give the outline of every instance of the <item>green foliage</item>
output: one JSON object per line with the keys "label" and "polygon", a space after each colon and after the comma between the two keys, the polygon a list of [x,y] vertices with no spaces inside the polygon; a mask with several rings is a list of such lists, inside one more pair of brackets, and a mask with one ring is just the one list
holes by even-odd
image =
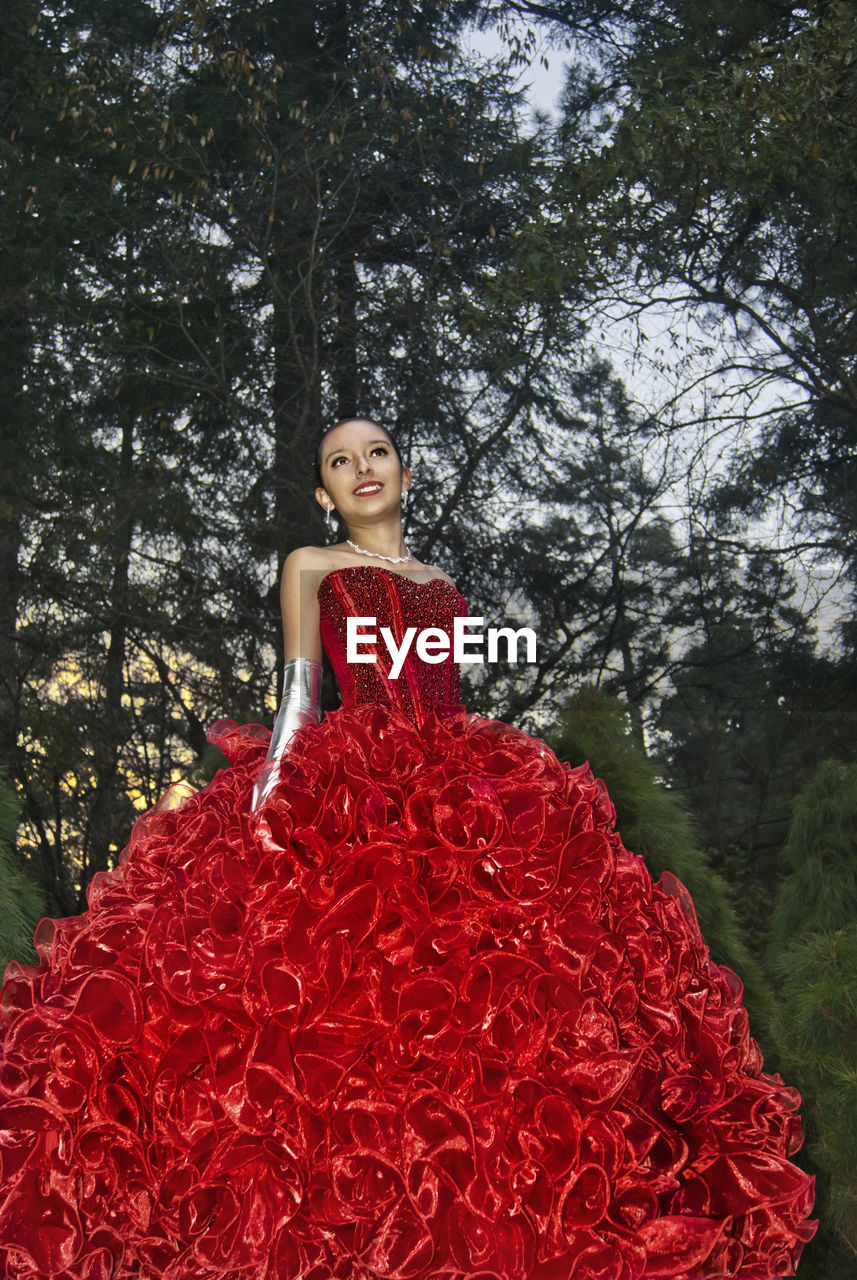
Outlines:
{"label": "green foliage", "polygon": [[852,108],[857,87],[857,27],[851,2],[818,0],[797,7],[786,0],[751,0],[739,6],[688,5],[677,0],[654,6],[609,2],[571,4],[571,23],[579,29],[598,7],[604,24],[587,52],[601,44],[602,74],[580,68],[567,90],[567,165],[559,186],[573,206],[571,264],[580,263],[581,240],[588,245],[593,273],[621,279],[625,297],[635,277],[642,303],[669,282],[710,317],[715,307],[734,334],[754,368],[795,383],[805,392],[857,413],[852,367],[857,234],[852,213],[857,195],[857,147]]}
{"label": "green foliage", "polygon": [[16,866],[13,851],[19,816],[19,801],[0,774],[0,976],[8,963],[13,960],[32,963],[37,959],[33,946],[33,936],[36,925],[44,913],[44,906],[37,888]]}
{"label": "green foliage", "polygon": [[520,211],[541,203],[544,138],[518,129],[520,100],[510,73],[475,61],[457,41],[473,5],[268,5],[68,3],[59,17],[16,0],[2,55],[18,76],[4,96],[14,145],[0,142],[2,189],[18,193],[0,207],[5,244],[28,249],[2,259],[11,286],[0,292],[0,328],[15,337],[4,404],[17,409],[0,474],[0,647],[4,674],[0,748],[25,802],[21,835],[56,914],[79,911],[91,875],[114,862],[134,815],[129,798],[151,804],[205,751],[205,725],[220,716],[267,720],[279,639],[277,576],[283,554],[297,544],[324,539],[309,463],[319,426],[343,414],[369,413],[396,427],[405,459],[426,460],[424,489],[408,513],[407,537],[419,554],[446,563],[469,591],[501,536],[481,520],[482,504],[522,468],[513,446],[524,434],[533,406],[557,399],[549,347],[568,348],[580,331],[576,316],[529,301],[498,302],[492,283],[515,266],[513,239]]}
{"label": "green foliage", "polygon": [[547,736],[556,754],[572,763],[588,760],[594,772],[604,780],[617,812],[617,827],[627,848],[642,856],[655,879],[664,871],[675,873],[691,894],[703,935],[714,959],[737,971],[745,985],[745,995],[755,1034],[766,1051],[771,1049],[772,996],[758,965],[746,949],[726,884],[710,867],[695,838],[691,822],[678,801],[663,785],[655,765],[648,759],[632,731],[627,709],[617,700],[591,688],[582,689],[568,701],[553,730]]}
{"label": "green foliage", "polygon": [[794,811],[787,841],[782,852],[782,861],[788,872],[779,889],[771,922],[770,943],[774,956],[797,936],[829,934],[833,931],[849,927],[857,921],[857,765],[847,765],[829,759],[821,764],[794,802]]}
{"label": "green foliage", "polygon": [[758,572],[737,581],[722,562],[707,566],[698,554],[699,575],[710,579],[700,603],[703,623],[698,643],[689,645],[656,714],[657,731],[669,781],[694,814],[708,861],[732,883],[743,926],[756,939],[766,931],[782,866],[782,847],[787,835],[793,797],[838,733],[838,722],[849,738],[848,714],[843,715],[829,663],[814,652],[811,633],[789,604],[787,585]]}
{"label": "green foliage", "polygon": [[857,920],[834,932],[805,934],[783,949],[772,963],[772,972],[778,982],[781,999],[778,1027],[784,1073],[802,1092],[809,1154],[822,1175],[818,1209],[825,1221],[857,1252]]}
{"label": "green foliage", "polygon": [[[672,353],[653,361],[668,378],[679,368],[679,334],[696,325],[696,337],[688,337],[688,380],[681,385],[689,404],[703,383],[708,387],[704,410],[709,440],[716,439],[718,417],[728,436],[719,515],[731,504],[737,520],[728,533],[739,542],[751,541],[745,518],[763,516],[797,531],[782,555],[817,556],[826,575],[832,562],[845,562],[852,585],[857,578],[857,515],[854,500],[857,459],[857,345],[857,134],[853,123],[857,92],[857,25],[852,0],[748,0],[740,5],[630,0],[570,0],[541,6],[522,4],[522,13],[543,13],[556,28],[579,38],[564,98],[563,164],[556,174],[554,223],[531,231],[540,247],[552,238],[555,259],[564,262],[567,286],[600,297],[642,329],[665,324],[672,334]],[[748,391],[748,411],[732,418],[728,396],[741,382]],[[721,400],[718,382],[724,372],[731,391]],[[767,392],[751,409],[751,385]]]}
{"label": "green foliage", "polygon": [[[818,1210],[824,1223],[848,1247],[857,1252],[857,767],[828,759],[819,766],[795,800],[793,816],[782,858],[789,871],[780,884],[771,923],[768,968],[779,992],[777,1026],[784,1071],[802,1092],[809,1154],[819,1173]],[[816,1275],[816,1250],[809,1253],[807,1274]]]}
{"label": "green foliage", "polygon": [[[623,695],[635,712],[673,664],[676,634],[666,615],[671,604],[675,613],[685,588],[684,559],[674,529],[661,508],[670,487],[670,471],[661,465],[661,444],[641,408],[633,403],[609,362],[594,358],[582,369],[568,368],[564,352],[551,374],[550,431],[533,431],[520,451],[510,442],[506,458],[514,468],[502,517],[506,529],[503,544],[492,548],[491,573],[476,579],[481,612],[501,618],[517,610],[540,638],[544,655],[534,679],[532,668],[486,664],[472,681],[480,710],[517,722],[540,699],[556,708],[546,686],[561,690],[596,677],[600,687]],[[515,583],[511,599],[507,584]]]}

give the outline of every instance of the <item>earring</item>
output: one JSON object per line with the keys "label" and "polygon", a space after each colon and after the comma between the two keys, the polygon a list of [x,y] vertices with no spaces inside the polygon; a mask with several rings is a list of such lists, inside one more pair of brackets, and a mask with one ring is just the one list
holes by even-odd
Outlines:
{"label": "earring", "polygon": [[327,532],[330,533],[331,529],[331,519],[332,505],[327,505],[325,509],[325,520]]}
{"label": "earring", "polygon": [[401,505],[404,509],[407,503],[408,494],[408,490],[403,490],[401,494]]}

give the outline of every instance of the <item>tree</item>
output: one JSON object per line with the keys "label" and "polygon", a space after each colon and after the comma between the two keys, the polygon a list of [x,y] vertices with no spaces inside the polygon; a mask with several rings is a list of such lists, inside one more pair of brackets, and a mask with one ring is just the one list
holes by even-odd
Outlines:
{"label": "tree", "polygon": [[43,903],[37,889],[15,865],[14,850],[19,811],[17,798],[0,774],[0,976],[12,960],[32,962],[36,960],[32,945],[35,928],[44,911]]}
{"label": "tree", "polygon": [[689,548],[687,593],[673,622],[684,625],[688,643],[652,722],[669,781],[692,811],[711,864],[736,885],[739,915],[750,938],[765,931],[781,870],[781,849],[786,837],[793,796],[827,749],[841,714],[832,680],[833,662],[817,652],[814,631],[794,604],[794,586],[775,555],[727,553],[701,538]]}
{"label": "tree", "polygon": [[829,760],[822,763],[798,796],[783,859],[790,871],[780,885],[771,927],[769,965],[780,991],[779,1034],[784,1061],[802,1092],[810,1126],[810,1153],[822,1176],[820,1206],[825,1220],[853,1256],[857,1251],[857,1044],[857,880],[854,869],[857,850],[857,767]]}
{"label": "tree", "polygon": [[[739,527],[743,520],[764,515],[775,503],[782,520],[797,523],[799,548],[806,560],[840,566],[852,597],[857,579],[857,506],[854,495],[857,482],[857,416],[838,406],[817,400],[808,406],[774,418],[755,447],[739,452],[730,477],[714,492],[714,500],[723,514],[733,517],[733,527]],[[796,521],[787,508],[800,512]]]}
{"label": "tree", "polygon": [[484,672],[473,690],[483,708],[501,706],[503,717],[542,716],[565,700],[569,686],[588,679],[626,697],[639,737],[650,700],[675,659],[677,635],[667,620],[668,601],[674,601],[682,579],[682,552],[669,513],[674,457],[657,421],[632,402],[620,379],[605,361],[593,358],[575,368],[563,349],[546,354],[536,413],[532,414],[524,450],[509,452],[503,470],[493,474],[499,485],[492,499],[499,518],[486,536],[496,541],[481,561],[485,572],[478,578],[479,600],[489,602],[493,615],[531,625],[539,640],[535,667],[500,665]]}
{"label": "tree", "polygon": [[617,813],[617,828],[627,849],[642,856],[654,879],[666,872],[677,876],[690,893],[704,938],[711,949],[713,959],[734,969],[744,982],[746,1001],[755,1034],[769,1055],[777,1049],[772,1034],[772,995],[758,963],[750,954],[726,883],[709,865],[688,816],[678,799],[665,788],[654,763],[647,758],[631,728],[627,709],[618,701],[590,687],[569,698],[548,738],[559,757],[575,764],[587,759],[596,775],[603,778]]}
{"label": "tree", "polygon": [[[518,135],[515,96],[501,70],[474,77],[453,43],[468,6],[372,10],[340,3],[306,8],[281,1],[267,6],[126,7],[69,5],[22,28],[22,58],[35,48],[51,55],[52,114],[33,135],[32,156],[47,169],[59,155],[65,186],[55,200],[47,187],[26,215],[45,225],[51,209],[74,208],[76,217],[63,223],[61,289],[34,300],[25,409],[31,418],[29,466],[39,485],[11,490],[9,571],[19,575],[13,613],[16,665],[10,718],[21,731],[13,756],[14,778],[23,795],[22,849],[59,915],[80,909],[90,875],[115,860],[135,806],[151,804],[205,747],[204,723],[226,711],[257,720],[275,667],[277,566],[286,550],[313,535],[309,444],[322,417],[367,410],[398,426],[405,454],[435,458],[441,479],[409,514],[408,534],[423,553],[470,565],[481,482],[524,434],[532,403],[549,384],[541,365],[546,348],[579,332],[575,316],[501,290],[518,213],[541,199],[540,138]],[[66,390],[60,411],[46,370],[52,353]]]}
{"label": "tree", "polygon": [[854,855],[857,838],[857,765],[826,760],[817,767],[810,780],[797,795],[788,835],[782,854],[785,877],[780,885],[770,925],[769,939],[773,956],[779,955],[798,936],[812,934],[830,934],[857,921],[857,860]]}
{"label": "tree", "polygon": [[[668,0],[644,6],[636,0],[524,0],[487,5],[483,11],[502,22],[511,14],[538,24],[571,45],[571,62],[558,141],[563,153],[547,216],[526,225],[526,250],[551,263],[549,291],[559,270],[568,289],[583,290],[593,315],[624,322],[625,340],[647,350],[646,319],[664,332],[654,362],[658,379],[676,378],[675,398],[687,423],[701,426],[709,441],[726,438],[732,495],[740,507],[784,519],[795,536],[783,539],[783,558],[802,552],[812,564],[854,560],[854,520],[848,497],[857,404],[857,274],[857,234],[851,214],[857,194],[857,148],[852,121],[857,79],[857,43],[851,3],[758,0],[739,6]],[[764,545],[765,526],[738,535]]]}
{"label": "tree", "polygon": [[620,281],[642,285],[636,296],[643,307],[667,290],[670,301],[718,309],[732,322],[738,347],[753,368],[772,378],[793,380],[803,392],[854,413],[854,228],[850,214],[857,185],[857,153],[849,110],[855,87],[853,14],[849,3],[796,4],[789,0],[755,0],[738,10],[720,3],[703,7],[674,0],[647,6],[632,0],[569,0],[557,3],[509,6],[585,43],[585,56],[574,60],[565,101],[567,162],[557,190],[558,199],[571,204],[564,228],[577,265],[585,245],[594,279]]}
{"label": "tree", "polygon": [[[86,881],[115,857],[133,812],[122,782],[154,800],[170,779],[176,749],[157,752],[173,734],[176,706],[184,712],[179,734],[199,751],[205,735],[167,678],[186,619],[170,614],[170,596],[192,614],[191,593],[164,584],[186,547],[213,525],[194,518],[204,503],[205,485],[194,478],[195,498],[188,493],[188,476],[216,469],[215,450],[195,433],[191,450],[185,433],[186,389],[178,369],[189,354],[181,312],[204,293],[177,282],[174,259],[199,270],[184,225],[165,227],[165,214],[177,206],[159,186],[148,201],[135,198],[134,179],[119,181],[117,159],[129,150],[129,138],[150,140],[156,126],[146,76],[157,79],[152,43],[159,21],[147,6],[88,8],[85,16],[68,4],[50,15],[35,12],[14,26],[13,70],[38,68],[39,115],[27,114],[26,95],[11,100],[21,119],[5,158],[10,196],[20,173],[30,195],[3,206],[13,232],[6,269],[30,274],[20,347],[20,393],[6,401],[26,424],[26,449],[10,447],[6,508],[9,530],[7,639],[10,661],[5,667],[14,777],[25,799],[22,856],[37,875],[54,910],[65,915],[81,905]],[[161,677],[155,715],[135,716],[154,672]],[[153,617],[153,590],[163,584],[161,613]]]}

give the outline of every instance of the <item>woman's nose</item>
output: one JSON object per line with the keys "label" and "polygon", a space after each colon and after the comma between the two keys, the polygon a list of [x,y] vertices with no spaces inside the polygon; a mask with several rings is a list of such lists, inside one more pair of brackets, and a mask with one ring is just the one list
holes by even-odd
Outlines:
{"label": "woman's nose", "polygon": [[362,474],[367,470],[371,470],[371,463],[368,456],[359,456],[357,460],[357,470],[358,474]]}

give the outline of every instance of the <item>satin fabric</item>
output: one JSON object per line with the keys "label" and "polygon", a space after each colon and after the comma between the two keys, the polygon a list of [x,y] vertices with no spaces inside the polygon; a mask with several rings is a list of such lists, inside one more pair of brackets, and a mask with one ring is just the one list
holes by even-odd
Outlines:
{"label": "satin fabric", "polygon": [[[209,735],[232,762],[201,794],[172,794],[139,820],[116,871],[95,876],[85,916],[41,923],[37,936],[40,966],[10,966],[5,987],[0,1075],[0,1258],[8,1278],[219,1280],[356,1280],[368,1276],[405,1280],[692,1280],[789,1275],[811,1234],[812,1180],[789,1160],[801,1143],[798,1094],[763,1069],[733,972],[711,963],[684,886],[668,875],[658,885],[618,838],[609,796],[587,768],[560,763],[546,745],[508,725],[465,713],[453,668],[415,661],[393,697],[385,670],[355,672],[344,707],[298,733],[265,809],[251,816],[249,793],[267,752],[267,732],[219,721]],[[343,619],[356,609],[395,627],[449,625],[464,603],[448,584],[418,584],[368,568],[329,574],[320,592],[326,645],[341,669]]]}

